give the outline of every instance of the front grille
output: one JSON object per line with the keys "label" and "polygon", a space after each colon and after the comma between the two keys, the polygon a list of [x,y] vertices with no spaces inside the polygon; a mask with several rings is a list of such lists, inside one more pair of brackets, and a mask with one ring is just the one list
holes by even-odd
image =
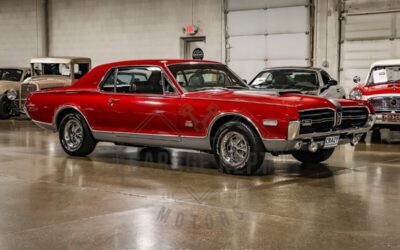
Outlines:
{"label": "front grille", "polygon": [[299,112],[301,125],[300,128],[300,134],[305,134],[317,132],[326,132],[330,131],[333,127],[335,123],[335,111],[334,111],[330,109],[320,109],[316,110],[311,110],[301,111]]}
{"label": "front grille", "polygon": [[22,109],[24,107],[26,100],[28,96],[31,92],[36,91],[38,90],[36,85],[34,84],[21,84],[20,91],[20,108]]}
{"label": "front grille", "polygon": [[387,96],[385,97],[378,97],[370,98],[369,100],[377,112],[381,112],[390,111],[388,112],[396,111],[400,111],[400,96]]}
{"label": "front grille", "polygon": [[364,107],[350,107],[348,108],[343,108],[342,113],[342,122],[340,126],[339,127],[340,129],[344,129],[362,127],[367,123],[369,114],[368,109]]}

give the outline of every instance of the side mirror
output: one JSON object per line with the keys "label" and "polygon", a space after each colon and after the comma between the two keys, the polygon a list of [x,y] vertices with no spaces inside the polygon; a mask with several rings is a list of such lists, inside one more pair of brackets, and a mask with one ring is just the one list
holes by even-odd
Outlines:
{"label": "side mirror", "polygon": [[361,78],[358,76],[354,76],[353,78],[353,82],[356,83],[357,83],[361,82]]}
{"label": "side mirror", "polygon": [[335,80],[332,79],[328,81],[328,85],[330,86],[334,86],[338,85],[338,82]]}

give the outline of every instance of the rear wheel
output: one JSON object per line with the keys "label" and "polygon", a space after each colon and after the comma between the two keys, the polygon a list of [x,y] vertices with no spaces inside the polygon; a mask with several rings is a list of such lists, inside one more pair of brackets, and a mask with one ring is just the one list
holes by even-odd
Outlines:
{"label": "rear wheel", "polygon": [[87,124],[82,115],[76,113],[72,113],[67,115],[62,119],[59,130],[59,137],[62,147],[66,153],[72,156],[85,156],[93,152],[95,148],[97,143],[92,134]]}
{"label": "rear wheel", "polygon": [[299,161],[305,163],[312,163],[314,164],[322,162],[330,158],[332,155],[335,149],[336,148],[333,148],[329,149],[319,149],[315,152],[303,151],[298,151],[292,152],[293,157]]}
{"label": "rear wheel", "polygon": [[265,151],[262,145],[262,143],[257,134],[247,125],[241,122],[235,121],[231,121],[220,127],[216,133],[213,145],[215,159],[224,173],[239,175],[251,175],[255,174],[262,164],[265,156]]}
{"label": "rear wheel", "polygon": [[10,116],[11,111],[11,107],[9,102],[6,96],[7,95],[3,95],[1,96],[0,97],[0,119],[9,119],[11,115]]}

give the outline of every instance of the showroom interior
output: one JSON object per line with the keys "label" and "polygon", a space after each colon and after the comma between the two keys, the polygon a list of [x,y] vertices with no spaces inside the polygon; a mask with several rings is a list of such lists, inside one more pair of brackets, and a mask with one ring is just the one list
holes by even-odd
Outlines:
{"label": "showroom interior", "polygon": [[[47,0],[0,0],[0,201],[0,249],[303,249],[400,249],[400,66],[400,0]],[[293,88],[311,74],[315,90]],[[278,75],[287,77],[293,86],[276,87],[276,80],[267,80]],[[332,122],[333,126],[325,131],[310,130],[317,123]],[[9,79],[12,68],[23,75],[15,81]],[[132,73],[129,87],[118,85]],[[319,110],[324,110],[327,117],[312,117]],[[45,73],[56,64],[56,76]],[[151,94],[144,84],[154,84]],[[206,74],[210,75],[213,86],[207,84]],[[130,131],[130,123],[139,127]],[[307,87],[311,82],[301,82]]]}

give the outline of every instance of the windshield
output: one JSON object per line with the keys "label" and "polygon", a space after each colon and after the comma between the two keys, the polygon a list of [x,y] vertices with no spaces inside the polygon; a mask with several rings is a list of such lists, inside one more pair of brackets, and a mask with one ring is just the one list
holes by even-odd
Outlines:
{"label": "windshield", "polygon": [[292,89],[304,91],[309,91],[318,89],[319,86],[318,79],[316,72],[307,70],[278,69],[280,70],[272,70],[261,72],[250,84],[253,88],[274,89]]}
{"label": "windshield", "polygon": [[184,90],[190,92],[199,91],[209,89],[217,89],[221,88],[234,89],[249,89],[249,87],[238,77],[224,65],[218,64],[207,64],[199,63],[197,64],[178,64],[169,66],[169,68],[172,73],[177,81]]}
{"label": "windshield", "polygon": [[38,76],[43,75],[54,75],[71,76],[71,68],[70,64],[50,63],[42,63],[44,64],[38,63],[34,63],[33,66],[34,71],[34,75]]}
{"label": "windshield", "polygon": [[378,84],[390,82],[399,82],[400,80],[400,66],[379,66],[373,68],[370,74],[368,82],[370,84]]}
{"label": "windshield", "polygon": [[22,70],[14,69],[0,69],[0,80],[9,81],[17,81],[17,82],[21,81],[21,79],[23,72]]}

